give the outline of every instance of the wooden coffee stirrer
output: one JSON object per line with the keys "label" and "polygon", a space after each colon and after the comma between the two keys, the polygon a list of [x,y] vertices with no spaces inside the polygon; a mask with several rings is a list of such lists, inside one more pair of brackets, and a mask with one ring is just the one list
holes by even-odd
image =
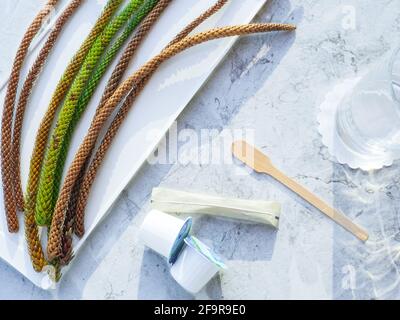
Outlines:
{"label": "wooden coffee stirrer", "polygon": [[268,157],[260,151],[255,148],[244,141],[235,141],[232,146],[232,151],[234,156],[257,172],[269,175],[281,183],[308,202],[341,226],[347,230],[358,238],[363,241],[367,241],[369,236],[367,232],[359,226],[357,225],[342,213],[331,207],[322,200],[302,186],[287,176],[276,168]]}

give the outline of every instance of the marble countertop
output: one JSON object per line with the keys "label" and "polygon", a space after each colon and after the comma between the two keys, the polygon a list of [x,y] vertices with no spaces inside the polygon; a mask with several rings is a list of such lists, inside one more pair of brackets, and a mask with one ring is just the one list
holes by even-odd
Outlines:
{"label": "marble countertop", "polygon": [[[257,16],[256,21],[292,22],[298,25],[296,34],[274,34],[245,37],[239,41],[207,83],[187,107],[177,122],[178,132],[194,132],[200,134],[202,129],[209,129],[217,146],[222,132],[229,130],[248,130],[259,147],[268,153],[275,163],[289,175],[329,201],[369,230],[372,238],[364,245],[321,214],[268,178],[237,169],[236,165],[197,163],[193,159],[196,150],[209,148],[209,139],[201,139],[196,143],[179,143],[179,152],[187,154],[186,160],[173,164],[146,164],[121,195],[110,214],[89,239],[55,290],[44,292],[0,260],[0,299],[215,299],[354,299],[400,298],[399,252],[400,240],[398,212],[400,208],[400,163],[376,172],[362,172],[337,164],[322,144],[317,128],[318,107],[334,84],[366,70],[385,53],[398,47],[396,40],[400,32],[400,6],[394,1],[365,1],[271,0]],[[279,232],[266,227],[204,217],[196,217],[194,233],[227,261],[228,269],[209,283],[200,293],[193,297],[178,286],[170,276],[168,265],[161,257],[146,249],[138,240],[138,227],[149,208],[149,199],[152,188],[159,186],[248,199],[271,199],[281,201],[283,206]],[[22,34],[25,29],[16,23],[12,33],[8,27],[12,19],[30,21],[40,1],[2,1],[0,13],[0,47],[8,49],[0,51],[0,73],[7,73],[18,43],[14,36]]]}

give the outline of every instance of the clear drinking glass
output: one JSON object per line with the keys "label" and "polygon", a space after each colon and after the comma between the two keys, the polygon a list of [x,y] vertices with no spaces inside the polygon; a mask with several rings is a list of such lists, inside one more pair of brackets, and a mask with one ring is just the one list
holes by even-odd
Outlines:
{"label": "clear drinking glass", "polygon": [[391,163],[391,161],[400,157],[400,51],[398,48],[393,55],[387,58],[373,67],[370,72],[359,81],[354,89],[348,96],[344,98],[337,110],[336,117],[336,129],[339,137],[348,149],[352,152],[372,163]]}

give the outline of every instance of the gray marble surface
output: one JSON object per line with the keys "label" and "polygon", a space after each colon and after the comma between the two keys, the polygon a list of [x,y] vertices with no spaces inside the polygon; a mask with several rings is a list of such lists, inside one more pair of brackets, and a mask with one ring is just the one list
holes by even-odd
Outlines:
{"label": "gray marble surface", "polygon": [[[43,299],[260,299],[332,298],[339,299],[373,299],[396,298],[400,295],[399,255],[400,241],[398,212],[400,207],[400,166],[398,162],[383,170],[365,173],[336,164],[323,145],[317,130],[318,107],[332,86],[367,69],[385,53],[396,48],[400,29],[400,6],[397,1],[347,0],[320,1],[316,0],[271,0],[257,17],[256,21],[292,22],[298,25],[296,35],[275,34],[246,37],[240,40],[211,78],[178,119],[178,130],[191,129],[198,133],[203,129],[216,129],[216,136],[225,129],[253,129],[255,143],[270,155],[276,165],[310,189],[328,200],[370,231],[371,239],[364,245],[269,178],[238,169],[237,164],[204,164],[186,163],[146,165],[121,195],[108,217],[90,237],[55,291],[42,291],[0,260],[0,298]],[[174,188],[249,199],[273,199],[283,202],[283,211],[278,233],[266,227],[204,217],[196,218],[194,232],[226,260],[229,268],[209,283],[200,293],[193,297],[180,288],[170,276],[168,266],[162,258],[143,247],[138,240],[138,227],[149,208],[149,198],[152,188],[160,185]],[[0,50],[0,72],[6,73],[17,43],[9,34],[5,19],[0,19],[0,48],[6,43],[8,50]],[[29,21],[34,13],[23,8],[24,1],[4,1],[14,16]],[[208,148],[207,141],[200,140],[200,146],[181,143],[180,152]],[[21,28],[13,31],[23,33]]]}

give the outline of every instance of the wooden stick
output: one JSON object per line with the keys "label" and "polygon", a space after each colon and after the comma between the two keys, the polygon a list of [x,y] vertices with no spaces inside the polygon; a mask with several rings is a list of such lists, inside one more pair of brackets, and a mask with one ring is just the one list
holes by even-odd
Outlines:
{"label": "wooden stick", "polygon": [[354,235],[362,241],[367,241],[369,236],[367,232],[359,226],[357,225],[342,213],[331,207],[322,200],[305,188],[287,176],[276,168],[268,157],[260,151],[255,148],[244,141],[235,141],[232,146],[232,151],[234,156],[257,172],[269,175],[281,183],[308,202],[327,216]]}

